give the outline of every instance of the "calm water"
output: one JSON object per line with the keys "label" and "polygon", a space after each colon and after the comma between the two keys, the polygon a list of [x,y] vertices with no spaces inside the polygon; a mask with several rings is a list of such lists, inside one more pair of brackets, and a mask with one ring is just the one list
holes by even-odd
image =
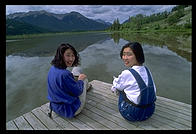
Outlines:
{"label": "calm water", "polygon": [[[55,53],[56,49],[61,42],[68,42],[76,48],[80,55],[83,72],[88,75],[89,81],[96,79],[110,83],[112,83],[112,76],[118,76],[122,70],[126,69],[121,60],[119,54],[122,47],[127,41],[121,38],[116,44],[109,34],[101,33],[90,33],[88,34],[58,35],[59,36],[42,37],[31,39],[6,42],[6,114],[6,121],[13,119],[47,102],[47,85],[46,80],[48,71],[50,67],[50,63]],[[143,46],[146,61],[145,63],[151,70],[157,89],[157,95],[162,96],[183,102],[190,104],[192,104],[192,89],[191,85],[192,79],[191,75],[192,73],[192,62],[187,61],[187,59],[170,50],[165,46],[159,47],[159,44],[142,44]]]}

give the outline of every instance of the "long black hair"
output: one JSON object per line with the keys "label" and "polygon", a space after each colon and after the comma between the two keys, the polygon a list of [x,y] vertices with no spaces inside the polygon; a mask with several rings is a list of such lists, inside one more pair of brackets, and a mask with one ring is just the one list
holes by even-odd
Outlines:
{"label": "long black hair", "polygon": [[75,57],[75,61],[73,62],[72,67],[75,66],[79,65],[80,64],[79,61],[79,55],[77,51],[76,51],[74,47],[67,43],[64,43],[62,44],[57,48],[56,53],[54,58],[51,62],[51,65],[53,65],[58,68],[64,69],[68,68],[67,67],[64,61],[64,53],[67,49],[71,49],[72,50]]}
{"label": "long black hair", "polygon": [[136,57],[136,61],[137,60],[139,64],[143,64],[145,61],[145,59],[142,47],[140,43],[136,42],[133,42],[125,44],[121,50],[120,54],[121,60],[122,58],[124,49],[129,47],[129,49],[130,47]]}

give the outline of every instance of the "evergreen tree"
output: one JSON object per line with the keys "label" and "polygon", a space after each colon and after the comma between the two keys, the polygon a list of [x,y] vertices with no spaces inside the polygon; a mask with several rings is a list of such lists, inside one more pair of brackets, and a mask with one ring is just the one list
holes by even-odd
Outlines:
{"label": "evergreen tree", "polygon": [[113,30],[119,30],[120,29],[120,25],[118,17],[117,19],[115,19],[110,29]]}

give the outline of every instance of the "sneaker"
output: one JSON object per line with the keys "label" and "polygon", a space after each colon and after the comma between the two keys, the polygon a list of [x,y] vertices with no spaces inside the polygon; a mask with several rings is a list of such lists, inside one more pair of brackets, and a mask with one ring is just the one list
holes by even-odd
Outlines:
{"label": "sneaker", "polygon": [[87,92],[92,88],[92,84],[88,84],[87,91]]}

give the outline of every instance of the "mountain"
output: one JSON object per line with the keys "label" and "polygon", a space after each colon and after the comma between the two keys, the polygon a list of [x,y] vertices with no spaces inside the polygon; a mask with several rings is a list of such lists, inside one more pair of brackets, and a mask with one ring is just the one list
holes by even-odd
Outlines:
{"label": "mountain", "polygon": [[128,20],[125,20],[122,24],[130,22],[130,19],[126,19]]}
{"label": "mountain", "polygon": [[94,20],[100,23],[102,23],[106,25],[111,26],[113,24],[109,22],[105,22],[104,20],[98,19],[96,19]]}
{"label": "mountain", "polygon": [[7,19],[6,22],[6,35],[15,35],[28,34],[32,34],[41,33],[52,32],[46,29],[35,26],[27,23],[18,21],[13,19]]}
{"label": "mountain", "polygon": [[[77,12],[72,12],[64,14],[58,14],[50,13],[44,10],[40,10],[42,11],[30,11],[26,13],[25,12],[21,12],[12,14],[6,16],[6,31],[10,31],[6,34],[9,35],[15,33],[11,30],[13,29],[17,30],[18,29],[23,29],[25,28],[21,26],[26,26],[28,25],[34,28],[35,29],[40,29],[37,31],[42,30],[39,32],[44,32],[44,28],[45,30],[45,32],[61,32],[80,31],[84,31],[99,30],[103,30],[111,26],[105,23],[96,21],[88,18]],[[10,26],[8,28],[7,24],[9,22],[11,21],[16,22],[8,25]],[[17,28],[14,27],[16,27],[16,23],[23,23],[23,25],[17,25]]]}

